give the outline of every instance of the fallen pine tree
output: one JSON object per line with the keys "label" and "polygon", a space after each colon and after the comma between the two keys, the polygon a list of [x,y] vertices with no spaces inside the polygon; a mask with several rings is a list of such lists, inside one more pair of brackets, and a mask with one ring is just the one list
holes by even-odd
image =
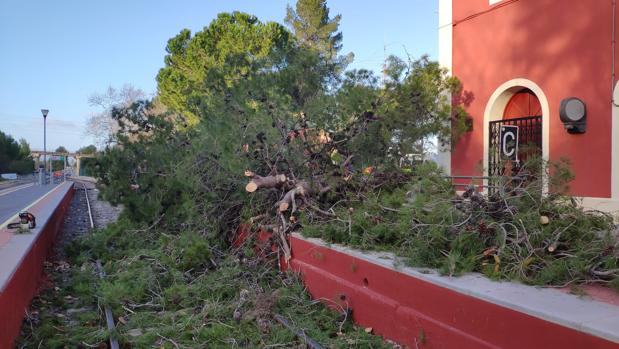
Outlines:
{"label": "fallen pine tree", "polygon": [[[249,220],[260,228],[269,227],[279,234],[285,254],[289,258],[286,235],[294,231],[300,231],[309,236],[363,248],[392,250],[405,257],[412,266],[437,268],[449,276],[468,272],[481,272],[492,278],[516,280],[531,284],[547,286],[563,286],[593,283],[608,285],[619,289],[619,232],[612,216],[602,212],[587,210],[567,194],[572,176],[567,161],[544,163],[539,159],[532,159],[521,168],[519,173],[511,177],[495,178],[491,195],[483,195],[474,184],[457,196],[450,180],[432,163],[419,164],[407,169],[386,165],[356,169],[352,166],[354,155],[349,152],[345,160],[336,160],[323,154],[339,154],[345,142],[337,143],[338,135],[332,141],[305,145],[304,153],[311,159],[320,159],[320,164],[305,164],[315,170],[300,179],[298,173],[309,173],[301,168],[291,169],[284,174],[274,171],[263,177],[247,170],[244,174],[250,178],[245,190],[252,195],[263,192],[267,201],[264,211]],[[286,142],[286,147],[295,147],[294,142]]]}
{"label": "fallen pine tree", "polygon": [[550,178],[551,192],[543,195],[543,182],[541,176],[514,184],[506,178],[497,180],[497,188],[492,195],[482,195],[476,186],[470,186],[461,194],[455,194],[450,179],[444,177],[438,168],[431,164],[425,164],[418,167],[409,181],[403,182],[399,186],[366,192],[364,201],[344,203],[333,209],[334,216],[329,219],[318,220],[302,216],[300,229],[305,235],[366,249],[381,249],[393,251],[405,258],[411,266],[436,268],[449,275],[457,275],[467,272],[481,272],[492,278],[516,280],[529,284],[548,286],[563,286],[593,283],[608,285],[619,290],[619,230],[614,222],[615,217],[602,212],[586,210],[573,198],[551,189],[565,188],[569,173],[564,164],[552,165],[555,176]]}
{"label": "fallen pine tree", "polygon": [[[124,217],[119,222],[92,233],[68,246],[68,259],[49,264],[50,285],[35,300],[26,317],[18,347],[73,348],[106,347],[110,334],[119,340],[121,347],[145,348],[154,346],[165,348],[295,347],[303,348],[310,340],[325,347],[359,347],[390,348],[394,346],[352,324],[344,308],[334,311],[311,299],[298,278],[292,274],[278,272],[275,263],[275,255],[257,256],[249,249],[232,253],[218,248],[196,232],[173,234],[169,226],[136,226]],[[105,305],[111,308],[116,324],[115,332],[109,333],[105,328],[105,317],[101,310]],[[92,263],[94,259],[102,260],[107,276],[104,280],[100,279]]]}
{"label": "fallen pine tree", "polygon": [[[478,270],[494,278],[517,279],[531,284],[554,285],[582,282],[617,283],[617,247],[610,216],[584,211],[561,194],[560,183],[568,182],[565,172],[553,172],[555,193],[544,197],[535,177],[521,186],[503,182],[499,195],[483,196],[473,189],[459,196],[433,163],[401,165],[411,154],[426,154],[431,141],[454,141],[468,128],[462,105],[452,103],[462,92],[457,80],[426,57],[407,61],[389,56],[382,81],[366,69],[345,72],[347,57],[337,57],[337,25],[333,26],[324,3],[318,2],[321,22],[328,34],[324,41],[312,42],[313,36],[295,35],[277,23],[263,23],[244,13],[221,14],[207,28],[192,35],[187,29],[169,41],[164,66],[158,76],[158,97],[114,109],[111,115],[119,127],[112,145],[101,154],[97,168],[103,198],[124,206],[122,221],[77,243],[72,260],[74,276],[60,292],[52,292],[47,301],[57,306],[67,296],[80,298],[77,304],[90,309],[80,318],[82,326],[47,317],[27,341],[45,341],[48,347],[95,345],[108,336],[98,325],[102,320],[95,304],[106,304],[120,317],[119,336],[128,346],[219,347],[304,346],[300,330],[323,346],[386,346],[384,342],[351,325],[347,308],[333,312],[309,298],[298,278],[277,271],[278,252],[267,248],[257,251],[251,235],[242,246],[230,246],[241,224],[249,224],[253,231],[271,230],[285,259],[291,255],[285,238],[293,231],[365,249],[394,249],[413,265],[438,268],[451,275]],[[92,258],[101,259],[108,277],[101,282],[85,262]],[[57,327],[65,336],[53,337]]]}

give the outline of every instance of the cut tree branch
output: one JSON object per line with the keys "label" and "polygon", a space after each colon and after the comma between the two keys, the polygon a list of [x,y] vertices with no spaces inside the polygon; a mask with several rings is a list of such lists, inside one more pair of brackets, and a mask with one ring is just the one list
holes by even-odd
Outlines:
{"label": "cut tree branch", "polygon": [[296,204],[296,196],[303,197],[310,193],[309,185],[304,181],[300,181],[295,187],[287,192],[281,200],[276,203],[276,205],[278,208],[279,212],[284,212],[288,210],[288,208],[292,207],[292,213],[296,212],[297,207]]}
{"label": "cut tree branch", "polygon": [[246,185],[246,192],[254,192],[259,189],[266,188],[274,188],[278,187],[282,185],[288,181],[286,176],[282,174],[269,176],[264,177],[257,175],[250,171],[246,171],[246,176],[251,177],[251,181]]}

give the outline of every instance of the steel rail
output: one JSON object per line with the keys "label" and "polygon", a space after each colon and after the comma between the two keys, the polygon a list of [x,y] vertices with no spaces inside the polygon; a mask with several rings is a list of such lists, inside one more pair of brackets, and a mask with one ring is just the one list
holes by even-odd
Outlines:
{"label": "steel rail", "polygon": [[[111,332],[115,331],[115,326],[113,314],[111,310],[108,306],[104,306],[104,311],[106,319],[107,328]],[[86,185],[82,183],[86,199],[91,230],[95,227],[90,203],[87,190]],[[100,260],[96,260],[95,265],[98,275],[101,279],[105,279],[105,273],[102,267]],[[116,338],[112,335],[110,335],[110,343],[111,349],[120,349],[119,344]]]}

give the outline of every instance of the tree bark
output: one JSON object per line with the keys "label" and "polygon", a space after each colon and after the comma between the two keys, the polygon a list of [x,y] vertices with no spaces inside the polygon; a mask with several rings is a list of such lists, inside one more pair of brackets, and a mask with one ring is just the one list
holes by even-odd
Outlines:
{"label": "tree bark", "polygon": [[279,212],[284,212],[288,210],[292,205],[292,212],[294,213],[296,210],[296,200],[297,196],[304,197],[310,193],[310,189],[308,183],[304,181],[300,181],[295,187],[287,192],[284,196],[276,205],[278,208]]}
{"label": "tree bark", "polygon": [[252,180],[246,185],[246,191],[251,193],[263,188],[273,188],[278,187],[282,185],[288,181],[287,177],[284,174],[263,177],[252,173],[246,170],[246,174],[251,173]]}

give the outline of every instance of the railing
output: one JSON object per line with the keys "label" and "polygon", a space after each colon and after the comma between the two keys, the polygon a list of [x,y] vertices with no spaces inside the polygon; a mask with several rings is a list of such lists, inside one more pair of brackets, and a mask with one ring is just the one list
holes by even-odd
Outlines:
{"label": "railing", "polygon": [[[476,187],[480,187],[490,189],[502,189],[504,186],[500,186],[487,184],[484,183],[496,183],[497,180],[510,181],[516,183],[522,183],[528,180],[530,176],[526,175],[522,175],[518,176],[510,176],[512,177],[504,176],[445,176],[443,177],[451,180],[454,187],[467,187],[471,186]],[[452,181],[455,180],[469,180],[471,183],[459,183]],[[473,180],[481,180],[481,183],[474,183]]]}

